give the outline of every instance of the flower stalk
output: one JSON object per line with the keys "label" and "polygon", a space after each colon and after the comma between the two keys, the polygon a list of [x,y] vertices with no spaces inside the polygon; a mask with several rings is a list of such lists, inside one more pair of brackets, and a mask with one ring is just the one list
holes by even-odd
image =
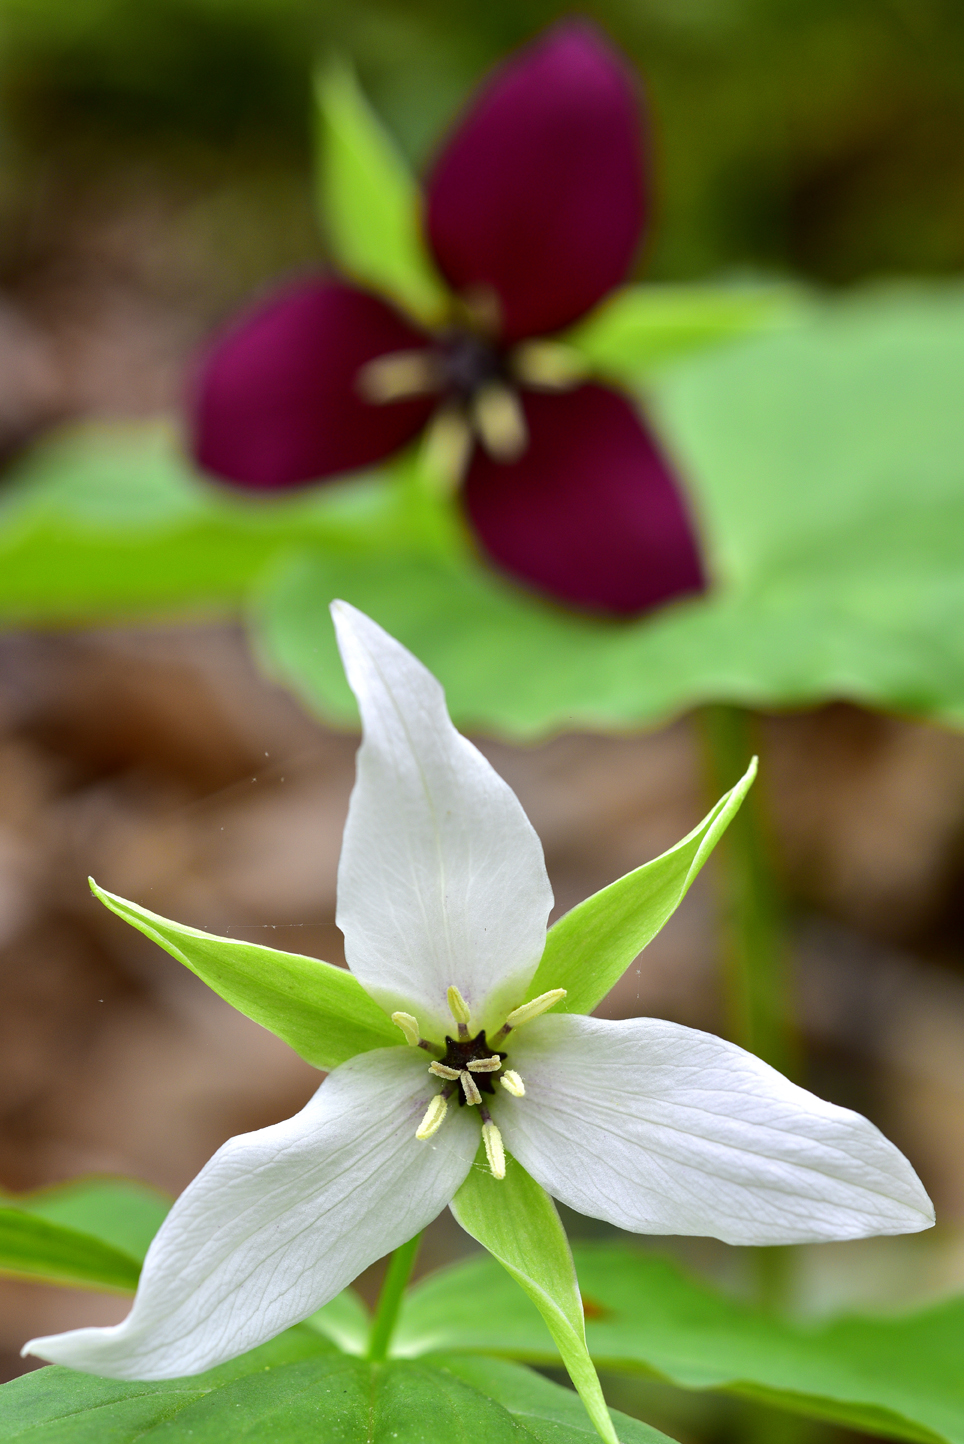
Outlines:
{"label": "flower stalk", "polygon": [[[724,946],[723,986],[728,1037],[789,1077],[797,1075],[799,1046],[794,1027],[787,949],[779,888],[769,859],[765,820],[761,814],[759,789],[753,790],[719,847]],[[748,758],[757,751],[751,719],[742,708],[720,704],[703,709],[703,731],[711,789],[741,776]]]}
{"label": "flower stalk", "polygon": [[402,1300],[414,1266],[422,1236],[419,1232],[392,1253],[380,1292],[372,1325],[367,1356],[369,1362],[381,1362],[387,1359]]}

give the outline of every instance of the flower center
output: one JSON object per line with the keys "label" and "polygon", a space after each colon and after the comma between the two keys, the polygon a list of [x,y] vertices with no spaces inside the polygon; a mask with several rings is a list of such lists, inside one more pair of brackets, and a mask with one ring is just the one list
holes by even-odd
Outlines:
{"label": "flower center", "polygon": [[[485,1030],[481,1030],[474,1038],[466,1039],[446,1037],[446,1052],[444,1056],[432,1071],[438,1076],[452,1080],[460,1079],[463,1072],[469,1071],[479,1093],[495,1094],[495,1076],[508,1054],[494,1051],[487,1042]],[[465,1090],[460,1088],[458,1096],[460,1107],[468,1101]]]}
{"label": "flower center", "polygon": [[[470,1037],[470,1010],[458,989],[453,985],[447,989],[448,1005],[457,1026],[457,1037],[446,1035],[444,1057],[429,1064],[428,1072],[445,1082],[443,1088],[431,1101],[415,1136],[422,1142],[432,1138],[443,1124],[451,1096],[458,1095],[459,1105],[478,1105],[482,1126],[482,1137],[491,1171],[496,1178],[505,1178],[505,1154],[501,1135],[481,1094],[495,1095],[494,1075],[499,1074],[499,1082],[508,1094],[517,1099],[525,1097],[525,1085],[519,1074],[511,1069],[501,1070],[507,1054],[493,1049],[487,1040],[485,1029]],[[494,1040],[496,1045],[515,1029],[537,1017],[566,996],[566,989],[554,989],[510,1011]],[[433,1045],[421,1035],[416,1017],[408,1013],[396,1012],[391,1015],[409,1044],[433,1052]]]}
{"label": "flower center", "polygon": [[518,460],[529,445],[527,424],[509,359],[483,334],[466,326],[453,326],[439,333],[432,344],[424,348],[385,354],[366,363],[357,374],[356,389],[369,404],[386,404],[435,394],[441,403],[433,426],[444,438],[444,471],[453,472],[455,481],[468,463],[474,437],[495,461],[507,464]]}
{"label": "flower center", "polygon": [[466,402],[470,402],[482,387],[495,383],[507,384],[508,378],[504,361],[492,344],[479,335],[467,330],[453,329],[439,337],[436,354],[444,380],[445,390]]}

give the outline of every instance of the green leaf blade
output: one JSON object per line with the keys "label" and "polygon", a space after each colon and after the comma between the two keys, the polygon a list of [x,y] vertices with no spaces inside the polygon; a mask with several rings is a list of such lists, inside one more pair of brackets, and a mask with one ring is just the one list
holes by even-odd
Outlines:
{"label": "green leaf blade", "polygon": [[317,1068],[331,1069],[358,1053],[381,1047],[400,1047],[401,1034],[348,971],[313,958],[219,937],[176,923],[98,887],[91,879],[91,890],[103,904],[191,970],[235,1008],[278,1035]]}
{"label": "green leaf blade", "polygon": [[[443,1354],[431,1356],[431,1362],[469,1384],[480,1392],[494,1399],[521,1425],[542,1444],[562,1444],[562,1440],[579,1440],[586,1444],[592,1444],[597,1435],[580,1401],[568,1390],[527,1369],[497,1359],[464,1355]],[[669,1437],[647,1424],[614,1410],[611,1414],[621,1444],[665,1444]]]}
{"label": "green leaf blade", "polygon": [[738,811],[756,775],[757,765],[754,758],[741,780],[721,798],[703,821],[685,838],[666,853],[610,884],[566,913],[549,930],[544,953],[527,995],[530,999],[555,988],[567,988],[567,995],[556,1010],[574,1013],[590,1013],[679,906],[714,847]]}
{"label": "green leaf blade", "polygon": [[109,1292],[134,1293],[140,1270],[139,1260],[91,1235],[50,1221],[18,1208],[0,1206],[0,1274],[54,1284]]}
{"label": "green leaf blade", "polygon": [[[254,1351],[200,1376],[150,1383],[107,1380],[56,1367],[35,1371],[0,1388],[0,1438],[8,1444],[133,1444],[154,1433],[173,1444],[224,1444],[228,1440],[247,1438],[299,1444],[420,1444],[436,1435],[436,1421],[444,1421],[444,1438],[452,1444],[588,1444],[594,1433],[573,1393],[516,1365],[468,1357],[370,1363],[338,1354],[326,1342],[300,1326]],[[665,1436],[625,1416],[617,1415],[622,1444],[668,1444]]]}
{"label": "green leaf blade", "polygon": [[610,1444],[618,1443],[593,1363],[587,1350],[581,1299],[568,1241],[554,1204],[546,1193],[511,1156],[506,1156],[506,1177],[497,1181],[485,1166],[483,1150],[450,1206],[458,1223],[491,1253],[539,1309],[598,1435]]}
{"label": "green leaf blade", "polygon": [[437,324],[444,318],[447,302],[444,286],[436,273],[421,235],[419,191],[396,147],[369,106],[349,69],[344,65],[331,65],[316,78],[320,157],[319,190],[322,212],[336,258],[350,276],[387,294],[427,324]]}
{"label": "green leaf blade", "polygon": [[80,423],[64,426],[38,440],[9,465],[0,494],[0,621],[33,624],[173,611],[214,614],[237,608],[263,570],[288,550],[313,542],[329,552],[392,545],[397,531],[397,509],[392,487],[370,473],[311,492],[267,498],[232,493],[197,474],[171,425],[157,421]]}
{"label": "green leaf blade", "polygon": [[[818,1324],[784,1321],[720,1294],[664,1258],[627,1246],[578,1246],[574,1251],[585,1303],[587,1344],[597,1368],[655,1375],[681,1388],[730,1392],[810,1417],[902,1440],[964,1444],[964,1371],[961,1367],[961,1341],[964,1337],[964,1298],[956,1298],[896,1317],[845,1317]],[[396,1348],[412,1354],[438,1349],[433,1321],[444,1318],[448,1347],[547,1364],[557,1352],[535,1306],[519,1299],[494,1261],[482,1256],[429,1276],[409,1296],[396,1337]]]}
{"label": "green leaf blade", "polygon": [[1,1201],[35,1217],[85,1233],[142,1262],[150,1243],[170,1209],[173,1199],[149,1186],[129,1179],[92,1177],[9,1197]]}
{"label": "green leaf blade", "polygon": [[317,621],[334,595],[358,606],[418,655],[443,684],[456,724],[529,740],[561,728],[623,729],[655,725],[693,706],[717,701],[762,708],[803,706],[842,699],[964,725],[964,407],[964,286],[945,284],[881,289],[810,307],[800,322],[686,358],[652,376],[649,385],[650,417],[690,496],[712,583],[709,591],[623,623],[565,613],[454,552],[447,556],[399,550],[376,558],[304,552],[276,570],[261,595],[256,623],[264,655],[310,707],[341,721],[351,716],[336,662]]}

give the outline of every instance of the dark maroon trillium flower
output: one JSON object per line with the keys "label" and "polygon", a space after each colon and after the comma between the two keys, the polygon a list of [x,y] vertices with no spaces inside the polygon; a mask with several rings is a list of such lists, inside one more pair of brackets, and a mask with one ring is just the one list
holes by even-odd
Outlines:
{"label": "dark maroon trillium flower", "polygon": [[297,284],[247,315],[216,344],[202,367],[196,398],[196,457],[206,470],[244,487],[278,490],[383,461],[428,426],[436,456],[442,442],[461,481],[465,512],[483,549],[502,570],[568,604],[615,613],[632,614],[704,585],[701,559],[675,478],[629,400],[615,390],[560,371],[550,338],[585,314],[626,276],[641,234],[644,206],[639,118],[632,80],[619,56],[584,22],[564,22],[513,58],[490,78],[438,159],[427,185],[426,229],[431,251],[452,292],[449,322],[434,335],[375,295],[340,280],[322,279]]}

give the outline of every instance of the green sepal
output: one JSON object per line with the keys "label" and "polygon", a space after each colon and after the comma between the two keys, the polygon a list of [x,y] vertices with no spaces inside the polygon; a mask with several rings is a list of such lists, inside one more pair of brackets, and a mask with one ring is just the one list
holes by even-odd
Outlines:
{"label": "green sepal", "polygon": [[544,953],[526,997],[531,998],[556,988],[566,988],[567,995],[556,1011],[587,1014],[601,1001],[635,958],[668,921],[740,807],[756,775],[757,762],[754,757],[741,780],[721,798],[700,824],[672,849],[592,895],[559,919],[548,932]]}
{"label": "green sepal", "polygon": [[[486,1166],[485,1150],[481,1146],[476,1162],[449,1207],[460,1225],[497,1259],[538,1308],[598,1434],[609,1444],[619,1444],[586,1343],[582,1305],[571,1250],[554,1202],[513,1157],[506,1155],[506,1177],[498,1181]],[[445,1319],[438,1317],[444,1340]]]}
{"label": "green sepal", "polygon": [[91,891],[103,904],[186,966],[236,1009],[281,1037],[307,1061],[320,1069],[332,1069],[356,1054],[402,1044],[402,1036],[384,1012],[373,1001],[350,972],[317,959],[210,934],[174,922],[104,890],[90,878]]}
{"label": "green sepal", "polygon": [[136,1290],[141,1264],[137,1258],[85,1232],[49,1221],[32,1213],[13,1207],[0,1206],[0,1275],[18,1277],[57,1285],[131,1294]]}
{"label": "green sepal", "polygon": [[396,146],[370,107],[348,66],[335,62],[318,74],[315,87],[319,146],[318,187],[322,217],[335,258],[350,276],[386,294],[428,325],[445,319],[447,294],[435,270],[422,237],[419,190]]}
{"label": "green sepal", "polygon": [[637,381],[661,364],[712,345],[787,324],[802,311],[800,293],[787,286],[703,285],[634,285],[616,292],[560,339],[588,369],[597,374],[625,382]]}

